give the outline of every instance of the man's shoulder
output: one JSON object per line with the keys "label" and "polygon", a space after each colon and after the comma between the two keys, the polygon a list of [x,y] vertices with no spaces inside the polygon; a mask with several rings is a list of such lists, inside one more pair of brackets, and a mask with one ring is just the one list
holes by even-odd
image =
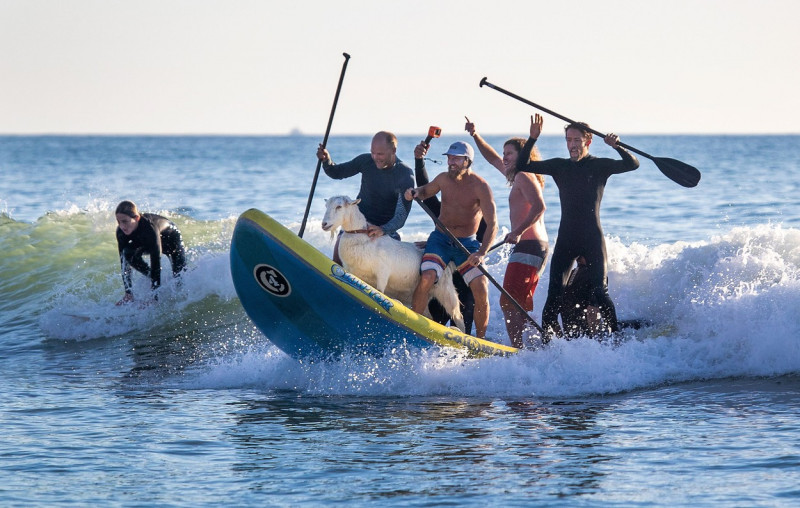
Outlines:
{"label": "man's shoulder", "polygon": [[408,175],[413,176],[414,170],[408,165],[404,161],[397,159],[394,165],[393,170],[397,172],[403,176]]}
{"label": "man's shoulder", "polygon": [[484,177],[477,173],[473,171],[467,175],[467,183],[471,185],[484,187],[483,186],[489,187],[488,181]]}
{"label": "man's shoulder", "polygon": [[537,187],[540,185],[538,180],[534,173],[524,172],[518,172],[514,175],[513,186],[516,187]]}
{"label": "man's shoulder", "polygon": [[371,162],[373,166],[374,162],[372,158],[370,153],[364,153],[358,155],[351,160],[350,163],[355,163],[361,165],[369,165]]}

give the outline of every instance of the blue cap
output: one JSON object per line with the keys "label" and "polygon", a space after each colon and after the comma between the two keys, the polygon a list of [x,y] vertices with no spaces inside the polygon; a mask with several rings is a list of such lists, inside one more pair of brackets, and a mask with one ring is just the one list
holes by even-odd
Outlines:
{"label": "blue cap", "polygon": [[466,156],[470,161],[474,160],[474,152],[472,146],[464,142],[459,141],[451,144],[447,152],[446,152],[441,155]]}

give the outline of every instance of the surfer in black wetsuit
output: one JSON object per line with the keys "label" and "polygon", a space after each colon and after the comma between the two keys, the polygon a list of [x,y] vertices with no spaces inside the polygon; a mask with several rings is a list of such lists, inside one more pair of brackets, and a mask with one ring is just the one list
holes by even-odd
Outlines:
{"label": "surfer in black wetsuit", "polygon": [[[361,185],[357,196],[360,200],[358,207],[368,221],[367,233],[372,239],[384,235],[400,240],[400,236],[397,232],[405,223],[411,208],[411,203],[403,199],[404,190],[413,186],[414,182],[411,168],[396,157],[397,137],[390,132],[382,131],[375,134],[372,140],[370,153],[360,155],[350,161],[337,164],[333,162],[327,149],[320,144],[317,151],[317,158],[322,161],[323,171],[333,179],[343,179],[361,173]],[[339,238],[337,238],[333,254],[333,260],[341,265],[338,253]]]}
{"label": "surfer in black wetsuit", "polygon": [[556,244],[552,255],[547,299],[543,310],[542,325],[548,334],[562,336],[557,316],[563,311],[564,289],[573,264],[580,255],[586,259],[587,275],[593,298],[610,332],[617,332],[618,326],[615,307],[608,293],[607,280],[606,249],[599,213],[605,185],[611,175],[631,171],[639,168],[639,162],[634,156],[618,145],[619,137],[612,133],[606,135],[603,141],[618,152],[622,160],[594,157],[588,153],[593,136],[585,123],[573,123],[565,126],[566,142],[570,155],[569,159],[558,158],[541,161],[529,161],[529,155],[542,130],[543,118],[538,114],[531,118],[530,135],[518,159],[518,170],[552,176],[559,190],[561,217]]}
{"label": "surfer in black wetsuit", "polygon": [[[125,296],[117,304],[119,305],[133,300],[131,274],[132,268],[151,278],[151,287],[154,291],[161,285],[161,257],[162,253],[168,256],[171,262],[173,275],[177,277],[186,267],[185,250],[181,235],[174,223],[159,215],[148,213],[140,214],[136,205],[130,201],[123,201],[117,207],[115,213],[118,226],[116,234],[125,290]],[[150,256],[150,266],[145,262],[142,257],[145,253]]]}

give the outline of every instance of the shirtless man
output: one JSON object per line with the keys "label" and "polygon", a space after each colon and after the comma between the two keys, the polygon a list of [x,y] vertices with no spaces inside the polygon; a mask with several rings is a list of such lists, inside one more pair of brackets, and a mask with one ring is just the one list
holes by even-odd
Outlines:
{"label": "shirtless man", "polygon": [[[404,194],[406,200],[418,199],[425,200],[441,192],[441,206],[439,220],[461,243],[470,252],[469,257],[441,231],[433,230],[428,239],[420,268],[421,277],[413,296],[412,307],[414,311],[421,314],[427,306],[429,291],[450,261],[458,264],[457,268],[472,291],[475,299],[474,322],[477,337],[485,337],[489,316],[488,281],[479,268],[497,233],[496,208],[491,189],[485,180],[472,171],[471,165],[474,159],[474,153],[471,146],[463,142],[454,142],[445,154],[448,158],[448,172],[439,174],[429,183],[420,187],[407,189]],[[480,243],[475,237],[482,217],[488,226]]]}
{"label": "shirtless man", "polygon": [[[539,280],[539,275],[543,270],[548,250],[548,238],[544,222],[545,205],[543,196],[544,176],[517,171],[517,159],[525,143],[524,138],[511,138],[504,143],[502,157],[479,135],[473,123],[466,117],[467,122],[464,129],[473,137],[480,152],[487,161],[505,176],[511,188],[509,195],[509,205],[511,229],[503,241],[514,245],[504,276],[503,286],[507,293],[527,311],[533,311],[533,296]],[[504,316],[508,335],[512,345],[519,348],[523,347],[523,334],[527,319],[504,293],[500,298],[500,303]],[[540,160],[539,152],[535,148],[531,153],[531,160]]]}

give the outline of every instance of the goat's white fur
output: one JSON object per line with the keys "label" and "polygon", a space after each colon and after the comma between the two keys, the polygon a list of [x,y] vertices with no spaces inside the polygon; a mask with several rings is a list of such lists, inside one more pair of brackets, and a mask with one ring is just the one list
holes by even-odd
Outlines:
{"label": "goat's white fur", "polygon": [[[347,232],[366,229],[368,225],[366,218],[358,208],[359,199],[353,200],[347,196],[335,196],[326,200],[326,210],[322,223],[322,230],[331,232],[332,240],[338,227],[343,229],[338,248],[339,256],[345,269],[387,295],[400,301],[410,307],[414,290],[419,282],[420,274],[419,270],[423,252],[412,243],[399,241],[385,235],[373,239],[364,233],[349,233]],[[440,278],[430,291],[430,297],[439,301],[459,329],[464,330],[463,317],[460,310],[458,296],[452,280],[452,264],[449,264]]]}

